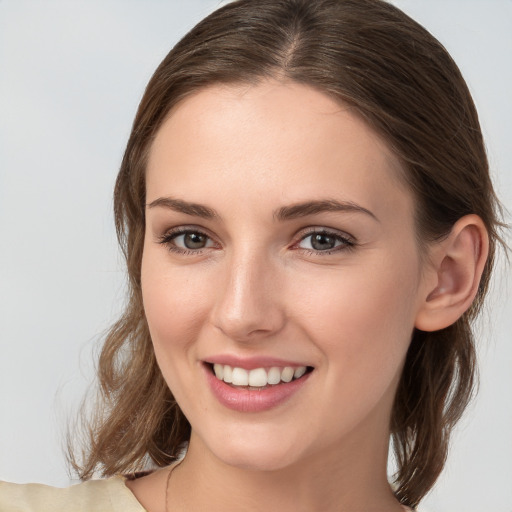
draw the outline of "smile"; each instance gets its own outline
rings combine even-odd
[[[289,365],[283,366],[269,365],[262,361],[264,366],[249,365],[251,369],[241,367],[234,364],[230,365],[219,362],[214,363],[204,362],[203,366],[210,391],[220,404],[229,409],[245,413],[254,413],[266,411],[287,403],[304,387],[313,372],[313,367],[301,365],[293,366]]]
[[[238,367],[216,363],[213,366],[214,375],[220,380],[228,384],[232,384],[233,386],[255,388],[259,389],[271,385],[277,385],[281,383],[288,383],[303,376],[309,369],[305,366],[291,367],[292,366],[264,368],[262,367],[249,370]]]

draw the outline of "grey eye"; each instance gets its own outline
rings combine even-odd
[[[185,233],[183,242],[185,246],[189,249],[197,249],[205,247],[208,239],[205,235],[197,233]]]
[[[214,245],[211,239],[206,235],[202,233],[198,232],[194,232],[190,231],[178,235],[174,237],[172,241],[175,246],[182,249],[195,250],[211,247]]]
[[[318,232],[320,233],[313,233],[303,238],[299,244],[299,247],[303,249],[319,251],[324,251],[331,250],[343,244],[342,243],[341,237],[328,233]]]
[[[319,251],[333,249],[336,245],[337,240],[334,236],[323,233],[319,233],[311,235],[311,247],[314,249]]]
[[[355,245],[355,243],[351,237],[342,233],[339,233],[326,230],[321,230],[304,235],[296,247],[318,254],[331,254],[331,252],[347,250],[352,249]]]

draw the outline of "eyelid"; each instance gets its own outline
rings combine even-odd
[[[300,230],[296,235],[296,238],[301,238],[307,236],[311,234],[319,233],[323,233],[335,236],[355,242],[357,241],[354,236],[347,232],[339,229],[319,225],[317,226],[309,226]]]
[[[178,254],[189,255],[201,255],[205,250],[209,250],[213,248],[218,248],[220,244],[215,239],[207,230],[201,227],[193,225],[181,225],[166,230],[163,234],[157,237],[158,243],[165,246],[170,251]],[[182,248],[172,243],[176,238],[187,233],[194,233],[202,235],[206,237],[213,242],[214,247],[206,247],[195,249]]]
[[[309,254],[324,256],[334,253],[352,250],[358,244],[356,239],[347,232],[332,228],[328,228],[324,226],[312,226],[300,230],[294,237],[295,241],[289,246],[290,249],[305,252]],[[194,225],[180,225],[166,230],[163,234],[158,236],[158,243],[167,247],[168,251],[183,255],[199,255],[208,250],[221,248],[221,244],[210,233],[207,229]],[[300,247],[300,243],[310,236],[317,234],[324,234],[334,238],[341,243],[331,249],[320,250]],[[187,233],[194,233],[202,235],[208,238],[213,244],[213,246],[191,249],[177,246],[173,242],[176,238]]]
[[[296,236],[296,241],[292,244],[291,248],[295,250],[305,251],[309,254],[320,255],[328,255],[337,252],[341,252],[351,250],[357,245],[357,240],[347,232],[321,226],[313,226],[300,231]],[[341,244],[331,249],[322,250],[308,249],[299,247],[299,244],[308,237],[317,234],[323,234],[334,237],[342,242]]]

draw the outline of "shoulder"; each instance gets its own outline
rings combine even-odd
[[[146,512],[125,484],[124,478],[118,476],[101,480],[92,480],[65,488],[57,488],[39,484],[17,484],[0,482],[0,512],[67,512],[71,511],[76,512]]]

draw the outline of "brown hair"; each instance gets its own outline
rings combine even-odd
[[[475,371],[475,351],[471,324],[481,307],[489,282],[500,225],[498,220],[499,204],[494,194],[477,114],[467,87],[457,67],[442,45],[426,30],[392,5],[380,0],[239,0],[220,8],[192,29],[169,53],[151,78],[137,113],[116,183],[114,201],[117,233],[127,261],[129,280],[129,300],[124,314],[108,333],[99,361],[100,404],[89,432],[88,444],[81,463],[75,465],[82,478],[89,478],[96,469],[105,475],[141,470],[149,460],[161,467],[171,462],[190,435],[190,426],[177,405],[157,366],[142,305],[140,272],[144,233],[145,167],[149,149],[162,122],[177,103],[198,89],[214,83],[255,83],[266,78],[280,78],[306,84],[351,105],[384,138],[402,163],[405,181],[415,195],[418,244],[427,244],[447,234],[458,219],[472,213],[481,216],[490,236],[490,251],[476,299],[470,309],[453,325],[438,332],[414,332],[393,408],[391,430],[398,470],[395,476],[396,497],[404,504],[415,507],[437,479],[445,463],[450,433],[472,395]]]

